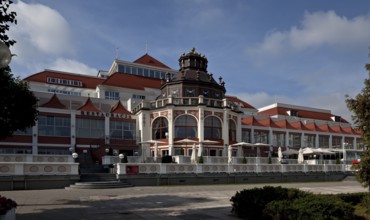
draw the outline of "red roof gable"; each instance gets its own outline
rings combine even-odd
[[[89,97],[83,106],[81,106],[78,110],[82,111],[95,112],[102,112],[101,110],[96,107],[95,106],[92,102],[90,98],[91,97]]]
[[[40,106],[40,107],[53,108],[63,109],[67,109],[67,107],[63,104],[61,103],[56,94],[54,94],[50,99],[49,101]]]
[[[130,74],[117,72],[113,74],[103,82],[102,81],[102,85],[107,85],[111,86],[122,87],[140,90],[144,90],[144,88],[150,88],[159,89],[161,85],[161,79],[151,78]]]
[[[118,101],[116,105],[112,107],[111,112],[111,113],[122,114],[131,114],[128,110],[127,111],[123,105],[122,105],[121,101]]]
[[[164,68],[170,69],[172,68],[170,68],[161,62],[157,60],[151,56],[146,53],[146,54],[134,61],[134,63],[138,63],[152,66]]]
[[[226,101],[236,102],[242,104],[243,107],[246,108],[250,108],[254,109],[256,108],[251,105],[236,97],[232,96],[226,96],[224,97],[228,100]]]
[[[105,80],[105,79],[92,76],[77,74],[62,72],[53,71],[49,70],[47,70],[37,73],[25,78],[24,80],[27,81],[46,83],[59,85],[63,85],[64,84],[50,83],[47,80],[48,77],[60,79],[70,80],[79,81],[83,84],[81,88],[87,88],[94,89]],[[80,86],[67,85],[66,86],[78,87]]]

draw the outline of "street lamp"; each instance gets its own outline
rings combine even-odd
[[[106,155],[109,155],[109,148],[106,148],[105,151]]]
[[[74,160],[74,162],[77,162],[78,154],[76,153],[72,153],[72,156]]]
[[[119,154],[120,162],[123,163],[124,163],[124,159],[125,155],[123,154]]]
[[[4,68],[8,66],[11,61],[12,56],[11,52],[9,48],[5,43],[0,41],[0,68]]]

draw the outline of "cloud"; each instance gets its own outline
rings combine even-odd
[[[325,12],[316,12],[312,13],[306,12],[299,28],[295,26],[288,31],[277,31],[275,30],[267,34],[262,42],[255,47],[248,50],[249,55],[277,55],[283,52],[292,51],[301,51],[311,47],[332,46],[343,48],[347,48],[355,46],[362,46],[368,43],[368,39],[370,38],[370,16],[360,16],[349,19],[343,16],[339,16],[333,11],[329,11]]]
[[[26,40],[34,46],[37,50],[47,54],[60,54],[72,52],[70,27],[66,20],[55,10],[40,4],[27,4],[21,1],[13,5],[11,9],[17,12],[17,20],[18,24],[12,28],[11,34],[17,39],[19,36],[22,40]]]
[[[17,25],[11,26],[8,36],[18,42],[11,48],[11,52],[18,55],[12,59],[11,68],[15,74],[23,77],[32,73],[40,71],[46,68],[54,68],[58,70],[67,71],[78,73],[96,74],[97,70],[77,61],[72,58],[76,53],[74,43],[72,40],[72,33],[70,25],[64,17],[56,10],[42,4],[28,3],[20,1],[11,5],[10,10],[17,12]]]
[[[96,75],[98,72],[99,71],[86,65],[75,60],[60,58],[59,58],[51,65],[49,69],[53,69],[55,70],[69,72],[82,74],[91,75]]]

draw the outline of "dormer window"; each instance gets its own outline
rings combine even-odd
[[[287,114],[290,116],[294,117],[298,117],[298,111],[296,110],[291,110],[287,111]]]

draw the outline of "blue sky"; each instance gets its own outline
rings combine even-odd
[[[344,103],[345,95],[355,96],[363,86],[363,79],[369,75],[363,66],[369,62],[370,30],[370,1],[322,0],[185,0],[112,0],[108,1],[94,0],[65,0],[61,1],[39,0],[15,1],[11,8],[17,12],[18,25],[11,27],[9,35],[18,42],[11,50],[17,55],[10,65],[15,75],[24,77],[45,69],[52,69],[94,75],[100,70],[108,70],[117,53],[120,59],[133,61],[147,52],[151,55],[174,69],[178,69],[178,58],[182,52],[187,52],[193,47],[208,58],[208,71],[218,78],[221,74],[226,83],[227,94],[237,96],[257,108],[278,102],[332,110],[333,114],[340,115],[350,121],[350,114]]]

